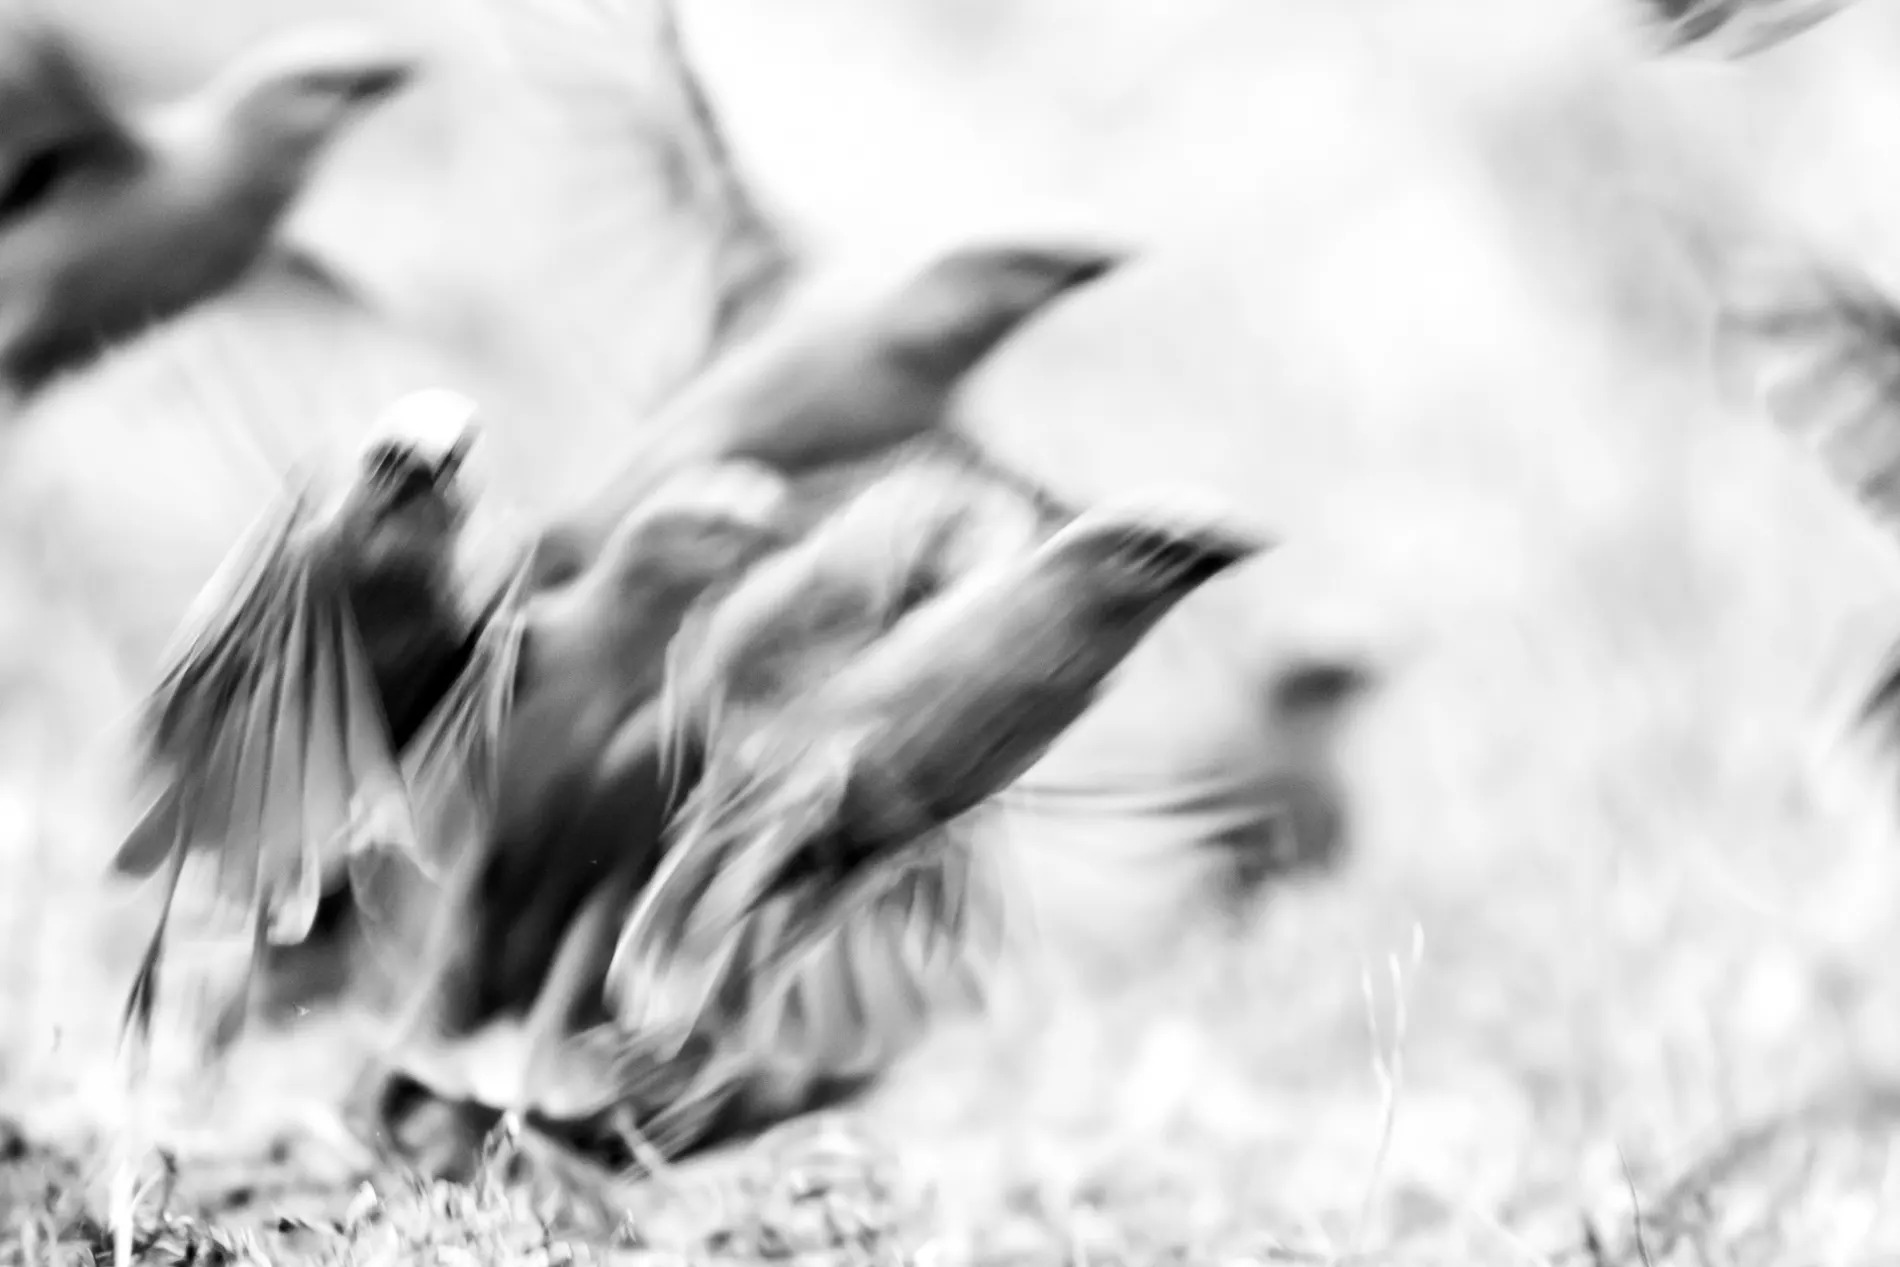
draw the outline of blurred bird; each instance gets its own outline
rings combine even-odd
[[[863,1077],[878,1070],[924,1008],[910,979],[919,968],[905,944],[912,915],[889,901],[836,941],[823,967],[793,988],[747,1004],[744,981],[728,982],[732,1008],[697,1037],[716,1061],[647,1058],[648,1036],[616,1025],[607,1007],[606,968],[632,904],[661,858],[663,832],[703,765],[707,703],[689,687],[718,661],[720,704],[765,712],[880,631],[951,572],[970,569],[983,555],[1021,556],[1037,517],[1025,500],[964,474],[928,447],[867,462],[855,474],[859,492],[840,497],[829,474],[798,485],[743,461],[688,469],[636,509],[589,571],[571,585],[530,597],[518,622],[511,675],[466,690],[507,694],[508,723],[491,826],[474,827],[440,906],[437,937],[422,956],[410,1012],[391,1044],[388,1072],[365,1085],[367,1125],[446,1174],[466,1173],[483,1123],[502,1110],[524,1113],[540,1128],[584,1133],[591,1120],[637,1111],[647,1138],[670,1155],[704,1141],[718,1112],[763,1081],[775,1083],[770,1103],[750,1105],[767,1119],[808,1106],[811,1083]],[[449,704],[418,747],[462,748],[452,718],[483,713]],[[903,1015],[886,999],[870,1009],[854,995],[861,981],[890,979]],[[684,649],[712,637],[725,651],[685,657]],[[417,1137],[417,1125],[450,1131],[451,1139]],[[834,1021],[814,1031],[808,1013]]]
[[[1737,277],[1724,298],[1717,341],[1718,369],[1759,397],[1773,423],[1786,435],[1815,450],[1832,476],[1882,518],[1900,515],[1900,428],[1894,421],[1900,406],[1900,306],[1865,273],[1816,260],[1800,260],[1773,267],[1764,264]]]
[[[458,574],[457,550],[472,504],[461,470],[477,435],[472,402],[443,391],[408,396],[387,411],[347,485],[321,506],[308,484],[266,518],[203,592],[142,718],[143,766],[160,790],[113,861],[119,874],[143,878],[167,867],[165,905],[128,1002],[127,1024],[140,1039],[150,1031],[159,966],[178,898],[197,904],[185,933],[202,941],[236,940],[244,947],[240,997],[221,1000],[211,1032],[190,1036],[221,1050],[241,1025],[253,959],[265,946],[300,943],[313,928],[324,893],[341,885],[345,866],[372,828],[412,845],[415,825],[402,819],[366,823],[366,815],[404,809],[410,799],[395,758],[463,670],[502,591],[471,601],[468,579]]]
[[[1806,31],[1849,6],[1854,0],[1641,0],[1647,17],[1664,32],[1664,51],[1692,50],[1730,59],[1740,59],[1772,49]]]
[[[189,96],[141,111],[113,101],[67,37],[35,13],[0,29],[0,382],[25,397],[109,347],[234,287],[270,252],[274,232],[332,139],[406,84],[416,71],[413,60],[367,34],[307,29],[248,53]],[[299,275],[336,285],[314,261],[285,254],[280,258]]]
[[[670,402],[600,491],[545,534],[538,549],[535,585],[557,585],[584,566],[616,523],[660,480],[685,466],[718,458],[745,458],[794,475],[875,453],[940,428],[958,390],[987,357],[1057,299],[1121,266],[1125,252],[1081,244],[1004,242],[952,250],[867,307],[830,322],[798,320],[790,312],[718,361]]]
[[[819,945],[840,919],[912,874],[918,862],[948,848],[954,822],[1020,777],[1085,710],[1115,669],[1163,615],[1201,585],[1265,550],[1267,542],[1202,509],[1139,502],[1087,511],[1016,561],[983,568],[916,606],[848,663],[742,734],[721,734],[715,712],[702,779],[673,829],[665,862],[627,924],[610,969],[608,987],[624,1026],[647,1035],[690,1032],[722,978],[743,957],[750,988],[768,997],[788,969]],[[778,909],[770,946],[754,946],[745,931],[775,898],[797,898]],[[955,927],[961,895],[949,886],[931,920]]]
[[[527,1074],[521,1107],[570,1130],[589,1122],[604,1132],[597,1147],[638,1137],[667,1157],[714,1141],[721,1132],[770,1123],[855,1087],[884,1068],[929,1016],[933,985],[966,992],[978,986],[948,937],[916,936],[930,912],[985,905],[976,859],[955,850],[921,865],[859,911],[848,912],[833,935],[783,981],[736,970],[721,982],[720,1008],[685,1040],[691,1051],[667,1050],[666,1039],[616,1019],[607,994],[607,969],[639,890],[631,885],[593,903],[572,926],[524,1034]],[[995,480],[980,477],[956,449],[925,445],[857,471],[855,494],[799,488],[819,506],[817,523],[796,542],[753,566],[735,587],[713,593],[688,616],[667,657],[665,691],[641,723],[640,738],[695,774],[851,661],[910,611],[957,580],[1023,559],[1048,528],[1042,510]],[[772,953],[801,902],[785,900],[735,932],[763,957]],[[613,830],[613,820],[590,812],[582,821],[595,833]],[[669,797],[669,819],[693,781],[681,777]],[[661,856],[656,847],[641,861],[643,885]],[[620,775],[596,787],[626,786]]]

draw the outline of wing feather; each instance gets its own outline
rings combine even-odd
[[[172,863],[160,924],[162,937],[174,922],[172,906],[182,900],[192,935],[295,943],[308,934],[326,884],[334,875],[355,799],[401,787],[372,681],[344,591],[323,563],[325,538],[304,491],[268,511],[217,569],[188,612],[159,682],[142,712],[142,767],[158,788],[153,804],[119,848],[113,864],[122,875],[151,875],[168,854]],[[148,994],[157,969],[156,948],[134,987],[135,998]]]

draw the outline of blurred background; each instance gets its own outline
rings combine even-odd
[[[951,237],[1033,222],[1100,226],[1139,247],[1138,263],[1034,327],[975,382],[970,425],[1004,456],[1079,498],[1160,482],[1206,484],[1276,529],[1287,545],[1229,601],[1273,648],[1375,647],[1390,673],[1340,748],[1354,837],[1340,868],[1274,892],[1243,929],[1165,936],[1129,916],[1117,982],[940,1031],[858,1115],[934,1187],[943,1223],[1004,1244],[1061,1226],[1077,1245],[1223,1244],[1254,1235],[1331,1254],[1362,1242],[1457,1262],[1547,1261],[1588,1216],[1627,1230],[1632,1184],[1657,1202],[1657,1261],[1700,1236],[1739,1262],[1875,1262],[1900,1246],[1886,1207],[1891,1125],[1870,1098],[1758,1138],[1755,1125],[1895,1072],[1900,1040],[1900,861],[1893,771],[1845,759],[1840,722],[1900,622],[1894,547],[1715,364],[1713,334],[1721,275],[1742,256],[1818,246],[1900,284],[1900,4],[1869,0],[1746,62],[1659,57],[1631,5],[1580,0],[686,0],[684,33],[747,176],[814,257],[876,275]],[[0,792],[6,1088],[86,1104],[143,926],[102,869],[125,813],[111,740],[186,603],[292,455],[350,428],[391,391],[482,364],[481,389],[526,419],[495,460],[528,510],[572,487],[617,421],[579,387],[562,320],[606,323],[643,351],[607,368],[624,391],[651,391],[690,354],[673,299],[697,285],[693,239],[578,81],[624,69],[600,48],[571,91],[508,91],[493,43],[442,0],[64,0],[62,10],[146,92],[187,83],[260,34],[316,16],[374,17],[438,54],[441,73],[345,138],[292,226],[382,304],[461,351],[452,364],[343,315],[314,329],[267,295],[241,297],[59,389],[6,444],[0,620],[11,753]],[[1166,855],[1077,861],[1112,895],[1176,882]]]

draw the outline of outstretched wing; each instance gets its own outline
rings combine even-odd
[[[359,808],[400,793],[400,779],[347,597],[322,563],[323,538],[305,494],[268,513],[199,596],[165,672],[142,712],[142,765],[159,787],[155,801],[121,847],[113,865],[124,875],[150,875],[167,857],[196,853],[216,861],[206,872],[212,909],[263,920],[269,940],[294,943],[308,934],[325,884],[338,877],[352,836],[348,829]]]

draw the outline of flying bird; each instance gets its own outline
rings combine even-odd
[[[243,986],[192,1040],[219,1050],[235,1036],[246,1011],[252,962],[265,946],[301,943],[316,924],[324,895],[342,886],[351,855],[372,844],[413,844],[408,790],[396,756],[464,669],[506,587],[501,574],[489,595],[477,595],[456,553],[474,504],[461,472],[477,436],[472,403],[449,392],[405,396],[388,411],[364,448],[352,479],[324,500],[312,478],[270,511],[202,593],[141,719],[142,767],[158,790],[113,860],[118,873],[131,877],[165,876],[165,905],[128,1001],[127,1025],[136,1039],[150,1033],[160,962],[172,934],[238,947]],[[186,929],[174,930],[174,902],[189,906]]]
[[[1866,514],[1892,533],[1900,533],[1900,303],[1864,272],[1826,260],[1799,258],[1743,276],[1725,297],[1717,343],[1718,367],[1758,395],[1765,413],[1779,432],[1811,451],[1834,484],[1855,499]],[[1890,652],[1863,698],[1856,721],[1857,728],[1890,744],[1900,739],[1900,645]]]
[[[957,820],[1015,781],[1084,713],[1114,671],[1165,614],[1200,586],[1267,549],[1266,540],[1201,507],[1135,501],[1090,509],[1011,562],[979,568],[908,611],[855,657],[746,732],[722,735],[715,712],[703,776],[671,832],[666,860],[625,928],[610,971],[609,989],[627,1028],[647,1033],[690,1033],[720,981],[741,959],[752,987],[765,995],[849,913],[914,873],[917,864],[946,848]],[[751,946],[744,930],[777,900],[797,897],[779,910],[770,947]]]
[[[1664,52],[1695,51],[1735,60],[1766,52],[1805,32],[1848,7],[1855,0],[1639,0],[1648,24],[1662,32]]]
[[[139,110],[115,100],[71,40],[45,19],[32,14],[0,28],[0,380],[16,397],[32,396],[55,377],[92,361],[99,353],[234,287],[271,252],[276,230],[332,141],[414,78],[414,59],[366,33],[306,29],[280,38],[237,58],[209,82],[179,99]],[[281,257],[295,274],[337,285],[316,261],[285,252]]]
[[[594,496],[553,525],[538,544],[535,585],[556,585],[581,569],[629,508],[672,472],[706,460],[743,458],[795,475],[863,458],[943,428],[957,393],[991,354],[1060,298],[1122,266],[1127,252],[1082,243],[1005,241],[970,245],[947,252],[869,304],[827,320],[810,320],[790,309],[718,360],[668,403]]]

